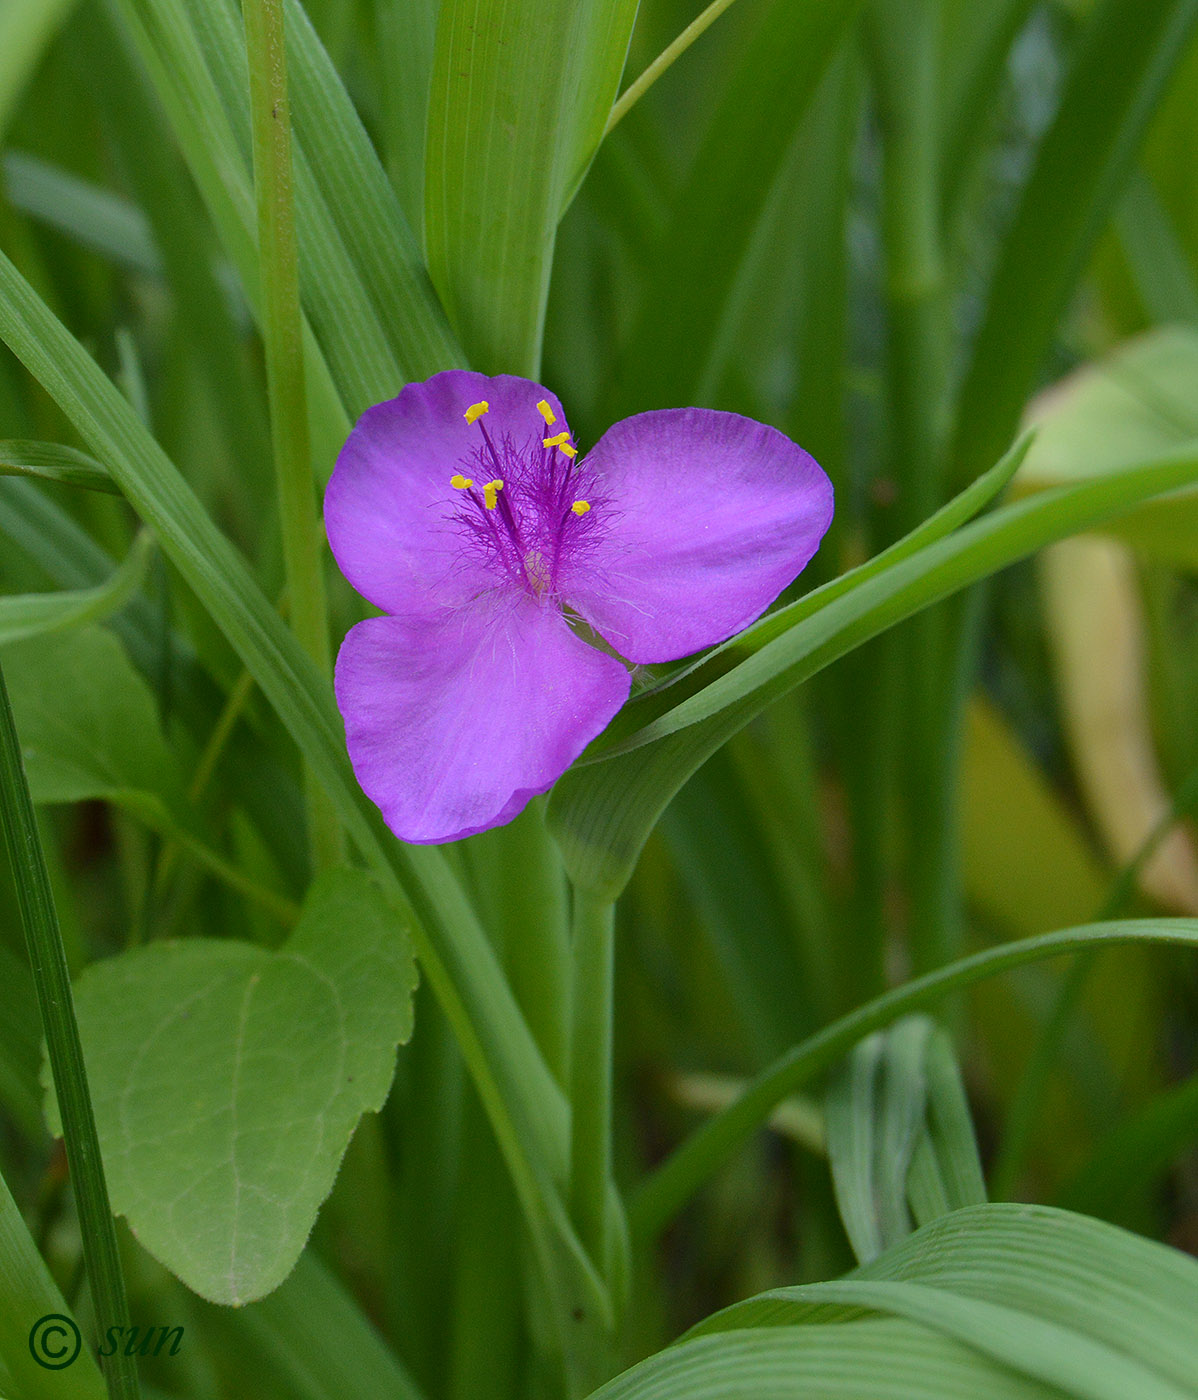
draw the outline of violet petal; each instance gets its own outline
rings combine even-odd
[[[451,841],[511,820],[535,794],[544,793],[616,713],[629,695],[630,677],[620,662],[577,639],[556,607],[527,598],[487,599],[451,612],[370,619],[352,628],[341,647],[335,673],[336,699],[346,725],[347,746],[357,779],[396,835],[409,842],[432,843]]]
[[[569,581],[568,600],[619,653],[640,664],[676,659],[727,639],[755,620],[813,556],[832,518],[832,483],[810,455],[777,430],[734,413],[688,408],[648,412],[625,419],[608,430],[587,458],[607,499],[602,548]]]

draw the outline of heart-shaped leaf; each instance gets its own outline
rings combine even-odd
[[[415,970],[405,932],[377,886],[362,872],[334,869],[314,883],[293,936],[278,952],[231,940],[193,940],[156,943],[91,966],[76,983],[76,1005],[113,1209],[125,1216],[140,1242],[196,1292],[215,1302],[236,1305],[261,1297],[282,1282],[297,1261],[360,1115],[381,1108],[393,1077],[396,1047],[411,1033]],[[52,1130],[61,1131],[52,1095],[47,1111]]]

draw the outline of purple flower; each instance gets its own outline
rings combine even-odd
[[[409,842],[446,842],[508,822],[537,794],[545,792],[620,709],[631,689],[628,667],[575,635],[569,619],[582,618],[621,655],[636,663],[668,662],[722,641],[752,622],[812,557],[832,517],[832,485],[811,457],[778,431],[735,414],[691,408],[643,413],[615,424],[585,458],[576,453],[561,404],[547,389],[525,379],[454,370],[414,384],[360,417],[337,461],[325,498],[325,522],[332,550],[349,583],[386,614],[352,627],[336,659],[335,690],[356,777],[397,836]]]

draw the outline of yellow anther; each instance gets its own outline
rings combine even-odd
[[[468,424],[472,424],[489,410],[489,403],[485,400],[468,407],[464,414],[465,419]]]
[[[538,402],[537,407],[548,426],[552,426],[556,421],[556,417],[549,403],[545,399]]]
[[[467,489],[473,485],[473,479],[466,477],[461,474],[455,474],[450,480],[450,484],[454,489],[461,490]]]
[[[504,482],[500,479],[495,479],[483,485],[485,509],[491,510],[496,508],[498,492],[504,488]]]
[[[570,458],[574,458],[577,454],[577,449],[571,445],[568,440],[570,435],[568,432],[562,432],[555,436],[542,439],[544,447],[556,447]]]
[[[571,509],[575,515],[580,517],[588,512],[591,508],[588,501],[580,499],[573,502]]]

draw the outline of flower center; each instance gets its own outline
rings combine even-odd
[[[556,594],[571,557],[583,549],[593,526],[591,491],[584,492],[584,475],[568,430],[545,436],[558,420],[547,400],[536,404],[545,426],[518,446],[508,434],[496,441],[482,420],[491,406],[485,401],[467,406],[463,415],[469,425],[477,424],[482,442],[461,462],[464,470],[453,475],[448,485],[461,495],[455,518],[471,548],[484,554],[489,571],[537,598]]]

